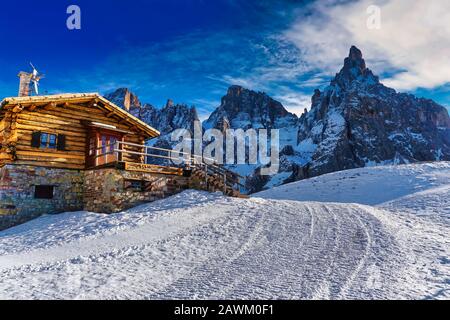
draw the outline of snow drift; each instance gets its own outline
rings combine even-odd
[[[84,212],[49,215],[0,233],[0,298],[51,299],[180,299],[230,298],[239,299],[421,299],[450,297],[450,244],[449,235],[450,162],[354,169],[305,180],[260,193],[249,199],[236,199],[203,192],[188,191],[170,198],[145,205],[115,215],[102,215]]]

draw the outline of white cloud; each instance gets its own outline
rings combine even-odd
[[[370,0],[363,0],[348,2],[327,0],[315,2],[284,34],[287,39],[294,42],[303,53],[303,57],[311,67],[330,72],[336,72],[336,66],[340,66],[351,45],[356,45],[362,50],[369,67],[379,74],[385,73],[390,75],[382,80],[385,84],[400,90],[413,90],[420,87],[427,88],[433,88],[450,82],[450,0],[386,0],[382,1]],[[368,29],[367,24],[368,15],[367,8],[371,5],[378,5],[381,9],[381,29]]]
[[[274,96],[274,100],[275,99],[281,102],[286,109],[290,112],[295,114],[299,116],[303,113],[305,109],[309,110],[311,106],[311,95],[306,95],[301,93],[297,93],[289,90],[284,93],[280,95]]]
[[[263,86],[259,79],[254,78],[252,74],[247,77],[236,77],[228,75],[224,75],[226,76],[216,78],[210,77],[212,79],[216,79],[225,83],[229,85],[238,85],[247,88],[261,89],[262,85]]]
[[[200,121],[205,121],[210,116],[211,112],[211,110],[213,110],[218,107],[220,103],[218,101],[199,98],[192,100],[191,104],[195,105],[199,118]]]

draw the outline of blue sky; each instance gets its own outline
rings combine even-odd
[[[0,56],[0,97],[17,95],[17,72],[28,69],[28,62],[32,61],[47,77],[41,81],[41,92],[55,93],[66,92],[99,92],[104,94],[118,87],[129,87],[141,100],[161,107],[169,97],[177,102],[197,105],[202,119],[218,106],[229,85],[239,84],[252,89],[266,92],[283,103],[289,110],[298,113],[310,104],[310,96],[315,88],[323,88],[341,67],[351,45],[357,45],[364,53],[368,66],[380,75],[382,81],[396,89],[431,98],[446,106],[450,106],[450,57],[449,2],[445,0],[436,1],[431,4],[424,0],[415,1],[415,6],[406,0],[386,1],[356,1],[334,0],[310,1],[167,0],[137,1],[36,1],[8,2],[2,5],[2,18],[0,22],[0,36],[3,46]],[[71,3],[81,7],[81,30],[67,30],[66,25],[66,9]],[[381,29],[371,30],[365,26],[368,17],[367,8],[375,2],[381,10]]]

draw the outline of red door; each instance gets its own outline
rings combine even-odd
[[[107,132],[92,132],[88,138],[88,144],[86,162],[87,167],[94,167],[99,166],[118,161],[118,153],[115,151],[118,147],[117,142],[122,140],[121,136]]]

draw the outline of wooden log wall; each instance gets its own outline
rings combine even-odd
[[[124,137],[125,142],[144,144],[144,137],[142,133],[126,121],[100,106],[93,107],[92,103],[80,104],[65,103],[60,105],[50,104],[38,107],[33,105],[17,109],[17,106],[7,110],[4,117],[0,122],[0,139],[2,146],[8,141],[16,145],[16,163],[22,164],[74,169],[86,169],[86,156],[88,128],[81,121],[89,121],[112,125],[121,130],[130,131]],[[35,130],[52,134],[64,134],[66,138],[66,144],[64,152],[52,149],[35,148],[31,146],[32,134]],[[122,161],[143,162],[143,157],[124,153]],[[7,154],[3,146],[0,152],[0,165],[14,160]],[[124,145],[124,150],[143,152],[143,148]]]
[[[5,115],[0,121],[0,166],[2,166],[6,163],[16,160],[16,146],[18,137],[17,136],[16,125],[17,117],[17,113],[11,112]]]

